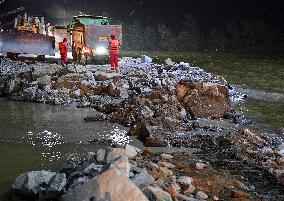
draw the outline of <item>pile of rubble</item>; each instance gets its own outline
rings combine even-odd
[[[148,148],[142,152],[133,146],[127,145],[126,148],[112,148],[108,150],[102,149],[97,150],[95,153],[91,152],[83,159],[70,159],[66,165],[57,172],[44,171],[46,170],[28,172],[19,176],[14,182],[12,186],[13,190],[29,200],[59,200],[64,201],[99,200],[112,200],[153,201],[160,200],[167,201],[180,200],[184,201],[215,200],[231,198],[246,198],[246,200],[253,200],[246,185],[240,181],[227,176],[213,175],[214,170],[208,162],[202,161],[190,153],[154,154]],[[231,189],[225,189],[229,185]]]

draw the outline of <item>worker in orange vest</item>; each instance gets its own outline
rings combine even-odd
[[[67,41],[67,40],[65,37],[62,42],[59,43],[59,47],[61,58],[62,63],[63,61],[63,65],[65,65],[67,62],[67,44],[68,46]]]
[[[109,43],[110,58],[111,70],[113,71],[115,70],[117,74],[118,72],[118,59],[119,49],[120,45],[121,45],[119,40],[117,39],[116,39],[115,35],[111,34],[113,35],[110,36],[111,40]]]

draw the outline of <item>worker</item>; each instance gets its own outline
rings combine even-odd
[[[66,66],[67,60],[67,44],[68,46],[67,41],[67,40],[65,37],[62,42],[59,43],[59,48],[60,52],[61,60],[64,66],[65,64]]]
[[[112,71],[116,71],[117,74],[118,72],[118,58],[120,43],[118,39],[116,39],[115,35],[111,34],[113,35],[110,36],[111,40],[109,43],[110,58],[111,70]]]

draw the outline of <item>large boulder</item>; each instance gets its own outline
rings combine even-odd
[[[148,200],[135,184],[132,183],[125,175],[125,174],[115,167],[111,167],[109,170],[91,179],[78,188],[73,189],[61,197],[60,201],[84,201],[97,200],[126,201],[148,201]]]
[[[226,86],[214,83],[194,83],[190,82],[182,82],[177,85],[176,92],[178,100],[183,104],[187,111],[195,117],[202,117],[221,118],[225,117],[225,115],[231,111],[231,108],[229,100],[229,94],[228,90]]]
[[[42,193],[46,191],[50,193],[49,197],[51,196],[52,198],[51,194],[53,195],[61,193],[64,189],[66,184],[66,174],[62,173],[51,172],[43,170],[41,171],[33,171],[25,173],[17,177],[15,181],[14,181],[12,185],[12,189],[28,197],[32,197],[37,196]]]

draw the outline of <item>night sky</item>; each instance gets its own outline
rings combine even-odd
[[[201,29],[206,30],[213,27],[221,27],[229,21],[240,22],[244,20],[263,20],[266,24],[279,29],[283,32],[284,28],[284,17],[283,0],[196,0],[136,0],[5,0],[1,5],[0,13],[3,14],[15,8],[22,6],[26,7],[26,11],[34,15],[40,15],[44,16],[53,24],[57,24],[68,23],[73,15],[77,15],[80,11],[87,14],[100,15],[106,15],[113,19],[125,22],[132,22],[138,20],[146,24],[164,24],[174,29],[179,29],[183,22],[184,16],[191,13],[196,21],[201,25]],[[8,17],[2,19],[3,23],[10,20]],[[65,17],[64,14],[64,8],[66,8]],[[134,10],[134,14],[130,15]]]

